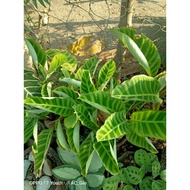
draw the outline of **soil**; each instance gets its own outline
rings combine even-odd
[[[121,1],[115,0],[51,0],[51,6],[46,8],[42,7],[39,3],[38,8],[39,12],[34,10],[34,8],[29,5],[25,11],[25,20],[27,15],[32,18],[33,25],[31,27],[31,21],[28,25],[34,33],[45,49],[52,48],[60,48],[64,49],[75,41],[82,36],[93,36],[97,39],[103,40],[104,44],[104,51],[115,49],[118,42],[108,29],[113,28],[118,26],[120,18],[120,8]],[[133,12],[133,28],[136,28],[138,35],[142,33],[149,37],[156,45],[160,53],[163,58],[165,57],[166,47],[166,0],[135,0]],[[38,23],[39,19],[39,13],[40,13],[42,20],[48,18],[48,23],[43,25]]]

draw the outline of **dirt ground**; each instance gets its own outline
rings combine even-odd
[[[105,46],[104,51],[110,50],[116,48],[117,41],[108,29],[118,26],[120,18],[121,1],[117,0],[51,0],[50,11],[48,6],[45,8],[39,5],[38,9],[40,14],[42,17],[42,21],[47,19],[47,23],[38,25],[39,19],[39,15],[37,11],[29,5],[25,11],[25,19],[31,16],[32,22],[27,23],[25,20],[25,23],[31,30],[36,36],[45,49],[52,48],[64,48],[72,43],[82,36],[89,36],[94,35],[96,39],[103,40]],[[153,40],[159,50],[162,57],[166,56],[166,0],[135,0],[133,16],[133,26],[137,31],[138,35],[142,33],[146,35]]]

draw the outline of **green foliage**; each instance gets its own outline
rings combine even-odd
[[[166,188],[166,181],[164,176],[166,176],[166,170],[161,171],[160,164],[158,160],[157,156],[151,153],[147,153],[144,149],[140,149],[135,152],[134,157],[135,163],[140,167],[133,166],[129,166],[125,168],[121,168],[120,172],[119,174],[105,179],[105,182],[103,186],[103,189],[108,190],[117,189],[117,188],[121,183],[124,187],[123,189],[131,190],[136,188],[134,187],[138,187],[141,190],[155,190],[160,189],[165,190]],[[154,159],[150,159],[153,158],[154,156]]]
[[[24,84],[25,96],[24,102],[25,106],[25,132],[24,130],[25,144],[33,134],[35,141],[32,152],[36,153],[35,160],[35,170],[39,178],[43,163],[51,141],[52,134],[55,133],[57,144],[62,149],[61,157],[64,165],[53,170],[56,177],[65,180],[75,180],[76,183],[83,182],[93,189],[97,189],[102,186],[104,179],[103,172],[105,168],[110,174],[118,176],[122,175],[127,176],[128,181],[126,182],[135,185],[143,183],[142,187],[149,183],[148,181],[142,182],[143,177],[147,171],[152,172],[154,178],[159,176],[160,168],[158,161],[150,162],[150,155],[143,157],[144,153],[139,157],[137,154],[137,164],[142,168],[132,167],[120,170],[117,155],[116,143],[118,138],[125,137],[131,143],[136,146],[141,147],[153,153],[158,153],[151,140],[152,138],[166,140],[166,112],[158,109],[148,109],[142,106],[146,104],[153,108],[163,102],[159,94],[165,87],[165,73],[157,74],[159,64],[157,64],[158,59],[154,59],[158,54],[157,50],[150,40],[143,36],[143,40],[136,40],[133,30],[125,29],[126,34],[121,32],[116,32],[118,36],[122,33],[122,39],[129,41],[128,48],[132,47],[134,51],[134,55],[149,75],[138,75],[126,80],[120,84],[114,77],[116,70],[116,65],[113,60],[109,60],[98,70],[99,59],[95,57],[84,61],[83,65],[79,64],[75,57],[70,52],[53,49],[45,51],[37,43],[30,39],[26,39],[26,44],[32,57],[34,70],[25,72],[26,75]],[[74,154],[78,161],[69,162],[68,160],[64,160],[63,154],[70,159]],[[46,128],[46,120],[51,120],[55,124]],[[71,184],[71,188],[80,189],[75,184]],[[37,130],[35,127],[40,123],[43,126]],[[105,180],[105,184],[111,189],[109,185],[109,180]],[[87,186],[80,186],[81,189],[88,189]],[[132,189],[132,186],[126,186],[125,189]],[[146,44],[148,48],[146,52],[144,48]],[[118,181],[118,178],[112,178],[112,180]],[[156,188],[157,184],[150,184]],[[164,173],[162,173],[162,179],[164,179]],[[72,152],[72,156],[68,152]],[[96,167],[92,164],[96,163]]]
[[[69,151],[63,150],[59,148],[58,149],[59,156],[62,161],[64,164],[53,169],[52,171],[54,176],[60,179],[65,181],[68,180],[72,181],[70,185],[75,187],[73,188],[86,189],[90,188],[94,189],[98,189],[102,186],[104,179],[105,178],[103,173],[104,171],[102,163],[100,159],[95,151],[91,151],[93,150],[92,143],[88,148],[87,144],[91,142],[89,141],[92,141],[93,135],[92,133],[83,143],[81,147],[81,151],[79,156],[73,152]],[[84,153],[87,151],[87,154]],[[85,160],[88,159],[88,161]]]

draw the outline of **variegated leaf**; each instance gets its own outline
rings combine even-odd
[[[66,116],[71,115],[74,111],[72,107],[73,106],[75,102],[70,98],[44,98],[36,97],[32,97],[24,100],[24,103],[28,105],[39,108],[46,111],[52,112],[61,116]]]
[[[114,61],[112,60],[108,60],[110,61],[106,62],[104,66],[100,69],[98,77],[98,85],[99,89],[101,89],[102,90],[106,85],[115,72],[116,70],[116,65]]]
[[[111,152],[110,149],[110,142],[108,141],[102,141],[98,142],[95,142],[94,144],[94,148],[102,161],[103,165],[104,165],[105,169],[113,175],[115,175],[119,173],[119,168],[117,160],[113,157]]]
[[[128,133],[127,133],[126,137],[129,142],[134,145],[139,147],[144,148],[153,153],[158,153],[158,152],[154,146],[148,138],[146,137],[139,136],[139,135],[132,131]]]
[[[149,76],[153,76],[156,75],[160,67],[161,59],[158,50],[154,44],[149,38],[142,34],[140,37],[135,37],[136,31],[133,29],[128,28],[124,27],[126,28],[121,28],[117,29],[117,28],[112,30],[114,34],[118,37],[129,50],[131,53],[139,63],[145,70],[148,74]]]
[[[83,72],[81,80],[80,92],[81,94],[83,93],[87,93],[96,91],[95,87],[92,80],[90,73],[91,72],[87,70],[83,70]]]
[[[79,97],[78,96],[77,92],[76,92],[70,88],[69,88],[65,86],[61,86],[56,88],[52,91],[57,94],[58,94],[58,95],[63,97],[66,98],[70,97],[71,98],[75,100]]]
[[[32,146],[34,154],[34,161],[35,173],[36,177],[40,177],[42,174],[42,168],[44,161],[45,158],[50,144],[53,133],[53,128],[49,128],[44,130],[38,135],[37,144],[36,144]]]
[[[157,103],[161,103],[162,101],[159,97],[160,86],[159,82],[155,79],[151,77],[143,75],[138,75],[133,77],[129,80],[124,81],[123,83],[115,87],[112,92],[112,97],[120,99],[123,99],[128,101],[132,100],[137,101],[141,101]]]
[[[81,167],[81,174],[85,176],[87,173],[89,165],[87,165],[88,159],[89,161],[90,156],[92,153],[94,149],[93,146],[94,138],[94,134],[92,133],[91,132],[85,140],[84,140],[80,146],[79,159],[79,160]]]
[[[147,111],[141,111],[135,112],[131,115],[130,124],[130,128],[136,133],[141,136],[155,138],[163,140],[167,139],[166,138],[166,112],[162,111],[157,111],[149,110]]]
[[[126,114],[123,110],[122,112],[117,112],[110,115],[106,120],[103,126],[97,131],[96,136],[97,140],[100,141],[109,140],[121,137],[122,136],[129,130],[128,123],[126,118]]]
[[[85,106],[81,104],[79,104],[76,106],[76,110],[75,108],[77,116],[83,125],[93,130],[96,130],[100,127],[94,122],[92,122],[90,118],[92,117]]]
[[[75,77],[77,77],[75,78],[81,80],[83,71],[85,70],[89,70],[91,76],[92,78],[96,70],[97,66],[99,62],[99,58],[95,57],[93,57],[85,61],[85,64],[77,70],[76,75]]]
[[[125,105],[124,105],[123,101],[113,98],[107,93],[102,91],[97,91],[89,93],[85,94],[83,94],[78,98],[85,102],[98,109],[109,114],[112,113],[124,110],[125,109]]]

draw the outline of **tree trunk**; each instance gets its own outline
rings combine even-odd
[[[121,6],[120,17],[120,21],[118,27],[132,27],[132,18],[133,10],[134,0],[121,0]],[[116,56],[115,54],[114,61],[115,61],[117,66],[120,66],[122,64],[123,60],[123,54],[125,49],[122,42],[119,40],[117,47]]]

